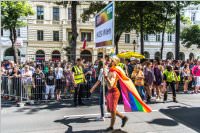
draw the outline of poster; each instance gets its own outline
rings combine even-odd
[[[113,2],[109,4],[101,11],[95,16],[95,42],[96,48],[109,47],[113,47],[114,35],[114,4]]]

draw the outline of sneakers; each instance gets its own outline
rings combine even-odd
[[[124,127],[128,120],[128,117],[124,116],[126,117],[122,118],[122,123],[121,127]]]
[[[105,129],[105,132],[113,131],[114,130],[113,127],[107,127],[109,128]]]
[[[179,102],[175,99],[177,98],[173,98],[173,102],[177,103]]]
[[[103,117],[100,117],[96,118],[96,121],[105,121],[105,118]]]

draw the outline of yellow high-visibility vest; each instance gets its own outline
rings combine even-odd
[[[166,80],[167,82],[171,82],[176,81],[176,76],[174,72],[172,71],[168,72],[170,71],[165,70],[164,73],[166,75],[167,79]]]
[[[125,69],[125,64],[121,63],[120,63],[116,66],[120,66],[124,71]]]
[[[74,66],[75,73],[74,74],[74,79],[76,84],[84,83],[84,74],[82,68],[77,67],[79,66]]]

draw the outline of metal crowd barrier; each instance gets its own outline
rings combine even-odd
[[[61,92],[62,99],[66,99],[73,98],[73,95],[74,91],[72,86],[70,86],[70,91],[69,88],[66,88],[66,79],[59,80],[61,81],[56,83],[58,84],[57,85],[47,86],[45,84],[45,79],[37,80],[33,81],[35,82],[35,89],[33,86],[32,82],[32,78],[26,78],[18,77],[10,78],[7,76],[2,76],[1,79],[1,96],[5,98],[8,100],[21,102],[30,101],[34,101],[52,100],[56,100],[56,89],[57,87],[58,85]],[[90,80],[92,81],[89,80],[82,89],[83,97],[88,98],[89,96],[89,90],[92,86],[94,81]]]

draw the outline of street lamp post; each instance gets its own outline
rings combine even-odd
[[[133,49],[135,53],[136,42],[137,41],[133,40]]]

